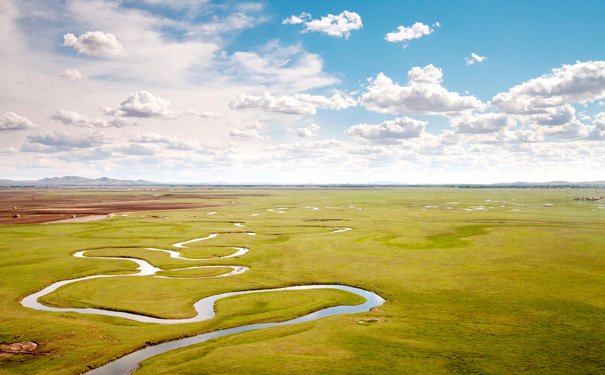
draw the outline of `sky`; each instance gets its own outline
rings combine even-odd
[[[447,0],[369,1],[60,0],[0,0],[0,179],[27,180],[69,175],[181,183],[365,184],[370,183],[435,184],[605,180],[605,1],[451,1]]]

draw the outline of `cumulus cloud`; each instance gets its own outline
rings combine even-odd
[[[540,113],[537,113],[525,115],[521,115],[515,116],[521,121],[527,124],[533,125],[550,126],[548,127],[565,125],[574,122],[578,122],[575,108],[569,104],[564,104],[563,106],[542,109]]]
[[[219,118],[222,116],[218,113],[212,112],[207,110],[202,112],[195,110],[190,110],[186,111],[186,114],[190,115],[199,116],[197,117],[212,119]]]
[[[402,114],[400,113],[422,114],[453,115],[471,111],[485,109],[486,105],[473,96],[463,96],[455,92],[449,92],[441,85],[443,74],[441,69],[430,64],[423,68],[417,67],[412,68],[408,73],[409,83],[405,86],[401,86],[393,81],[383,73],[379,73],[376,78],[371,81],[367,90],[362,96],[362,103],[367,109],[381,113]]]
[[[302,128],[298,128],[297,131],[297,135],[300,137],[314,137],[318,136],[317,132],[320,128],[320,126],[316,124],[311,124],[310,126]]]
[[[451,119],[450,122],[455,129],[457,133],[479,134],[499,132],[515,126],[516,122],[513,118],[505,114],[497,113],[488,113],[484,114],[480,114],[464,116]]]
[[[574,119],[574,120],[566,123],[559,126],[543,126],[538,129],[542,134],[549,136],[554,136],[563,139],[571,140],[573,139],[590,138],[591,132],[594,128],[584,124],[579,121]],[[593,137],[596,133],[592,133]]]
[[[109,33],[104,33],[100,31],[89,31],[77,37],[72,33],[64,34],[64,46],[71,46],[77,49],[79,53],[91,55],[108,57],[119,56],[125,54],[124,48],[114,35]]]
[[[347,135],[373,143],[382,144],[395,144],[400,143],[402,139],[418,138],[423,132],[428,122],[416,120],[405,116],[391,121],[385,121],[379,125],[360,124],[352,126],[346,131]]]
[[[71,80],[80,80],[82,77],[82,75],[78,70],[74,69],[65,69],[60,75],[60,77],[65,78]]]
[[[282,21],[282,24],[299,24],[310,21],[312,16],[308,13],[304,12],[299,15],[300,16],[293,15],[287,18]]]
[[[594,116],[595,120],[594,118],[593,125],[595,125],[598,129],[602,130],[605,130],[605,112],[602,112]]]
[[[105,114],[118,117],[154,118],[167,119],[176,119],[188,115],[195,115],[203,117],[216,117],[218,115],[211,112],[201,113],[195,110],[183,111],[176,111],[169,108],[171,104],[168,100],[158,97],[147,91],[142,90],[132,94],[115,108],[104,107]]]
[[[265,129],[267,128],[267,125],[259,122],[260,121],[254,121],[246,124],[237,128],[232,129],[230,132],[230,136],[235,139],[244,140],[268,140],[271,138],[268,136],[262,135],[258,133],[258,130]]]
[[[435,30],[426,25],[420,22],[416,22],[414,25],[407,27],[402,26],[398,26],[396,31],[389,33],[385,34],[385,40],[392,42],[406,42],[413,39],[417,39],[422,37],[422,36],[431,34]],[[438,26],[437,22],[435,25]]]
[[[269,138],[271,137],[267,136],[260,135],[256,129],[241,129],[235,128],[237,129],[232,129],[230,132],[230,136],[235,139],[244,140],[266,140],[271,139]]]
[[[303,24],[307,27],[301,32],[318,32],[337,37],[344,37],[347,39],[351,36],[351,31],[361,29],[363,26],[361,18],[357,13],[344,10],[341,14],[337,15],[329,14],[318,19],[312,20],[310,14],[304,12],[299,16],[294,15],[281,21],[284,24]]]
[[[587,138],[593,140],[605,140],[605,112],[601,112],[594,116],[593,125]]]
[[[477,55],[476,53],[472,52],[470,57],[464,57],[464,61],[465,60],[467,65],[473,65],[475,62],[480,63],[488,59],[486,58],[488,57]]]
[[[271,112],[276,112],[301,115],[315,114],[317,108],[324,108],[334,110],[339,110],[358,105],[358,100],[348,96],[343,96],[336,94],[329,98],[324,96],[305,94],[297,94],[293,96],[272,96],[269,92],[265,92],[263,96],[258,96],[248,95],[241,93],[237,96],[229,103],[229,107],[233,109],[253,109]]]
[[[156,133],[146,133],[144,134],[137,134],[130,137],[130,142],[143,143],[164,143],[168,144],[176,141],[176,138],[170,137],[165,135],[161,135]]]
[[[13,112],[9,111],[4,113],[0,117],[0,132],[10,131],[27,130],[37,128],[37,126],[28,119]]]
[[[27,137],[27,143],[22,147],[22,151],[37,152],[49,152],[66,151],[74,149],[92,148],[104,144],[108,142],[109,138],[100,133],[94,132],[90,132],[79,135],[67,134],[69,133],[54,131],[56,132],[50,132],[32,135]]]
[[[491,104],[502,112],[521,115],[550,114],[553,110],[557,111],[568,103],[584,103],[605,98],[605,61],[590,61],[586,62],[578,62],[572,65],[564,65],[560,68],[553,69],[551,73],[525,82],[512,88],[508,92],[500,93],[492,98]]]
[[[566,139],[600,139],[601,134],[597,127],[584,124],[576,118],[576,110],[572,104],[577,103],[584,104],[605,98],[605,61],[589,61],[587,62],[578,62],[572,65],[564,65],[560,68],[553,69],[551,73],[535,78],[513,87],[507,92],[498,94],[492,98],[491,105],[503,112],[512,115],[521,122],[530,126],[540,128],[541,134]],[[586,121],[591,120],[585,116],[582,116]]]
[[[75,126],[89,128],[108,128],[112,127],[121,128],[123,127],[137,125],[136,122],[128,119],[120,118],[116,118],[109,120],[98,118],[90,118],[75,111],[58,110],[51,118],[53,120],[61,123],[65,125]]]

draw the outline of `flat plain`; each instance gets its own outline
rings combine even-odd
[[[185,318],[194,316],[193,303],[203,297],[226,292],[314,284],[344,284],[370,290],[387,299],[384,305],[365,313],[335,316],[311,322],[240,333],[161,355],[144,362],[136,374],[594,374],[605,373],[605,201],[574,201],[574,197],[594,195],[590,190],[558,189],[479,189],[401,188],[397,189],[283,189],[83,190],[4,191],[0,197],[6,207],[0,230],[0,344],[34,340],[39,346],[32,353],[0,358],[0,374],[78,374],[148,345],[214,330],[260,322],[281,321],[329,306],[360,303],[359,297],[341,291],[323,290],[269,292],[232,297],[217,302],[215,318],[203,322],[169,325],[143,323],[115,317],[39,311],[22,307],[21,299],[55,282],[97,274],[126,274],[136,272],[136,263],[109,259],[77,258],[72,255],[85,249],[89,257],[126,257],[143,259],[164,271],[156,276],[102,278],[75,282],[43,297],[42,302],[54,307],[95,307],[165,318]],[[23,217],[43,215],[45,207],[30,202],[77,203],[76,211],[63,209],[60,219],[81,211],[85,214],[118,213],[113,217],[82,223],[38,224]],[[28,201],[28,212],[11,223],[11,211]],[[212,277],[231,270],[228,266],[250,267],[246,272],[226,277]],[[172,244],[212,235],[218,236],[177,249]],[[189,262],[147,248],[178,250]],[[235,252],[234,247],[247,247],[249,252],[238,257],[215,259]],[[180,270],[206,264],[226,268]]]

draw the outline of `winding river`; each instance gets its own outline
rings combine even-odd
[[[155,275],[162,270],[141,259],[121,257],[95,257],[85,255],[88,251],[78,251],[73,256],[101,259],[128,260],[138,264],[137,273],[122,275],[96,275],[56,282],[41,290],[24,298],[21,302],[23,306],[38,310],[58,312],[73,312],[118,317],[147,323],[172,324],[193,323],[210,319],[215,316],[214,309],[215,302],[225,297],[254,293],[290,290],[333,289],[341,290],[356,294],[364,298],[366,302],[356,306],[343,305],[326,308],[300,317],[280,322],[253,324],[215,331],[146,347],[86,373],[88,375],[125,375],[136,371],[141,361],[169,351],[204,342],[216,338],[232,334],[270,327],[301,323],[335,315],[350,314],[368,311],[372,308],[383,304],[385,300],[373,292],[358,288],[336,284],[318,285],[305,285],[268,289],[240,291],[219,294],[198,300],[194,305],[196,316],[185,319],[164,319],[123,312],[92,308],[60,308],[47,306],[40,303],[38,299],[55,291],[62,286],[81,281],[98,278],[149,276],[168,278],[180,278]],[[249,249],[242,247],[230,247],[237,251],[227,256],[204,259],[184,258],[179,251],[150,248],[145,249],[152,251],[166,252],[173,258],[188,261],[200,261],[236,257],[247,253]],[[218,275],[196,278],[219,277],[231,276],[247,271],[249,267],[237,266],[197,266],[177,269],[172,271],[189,269],[218,267],[223,268],[232,268],[231,272]],[[186,244],[215,238],[219,234],[212,234],[206,237],[194,239],[170,245],[177,248],[186,248]],[[352,229],[342,228],[329,233],[337,233]],[[256,235],[252,232],[247,233],[251,235]]]

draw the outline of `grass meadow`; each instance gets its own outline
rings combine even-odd
[[[551,189],[466,189],[404,188],[363,190],[297,189],[265,190],[210,190],[209,195],[266,194],[229,199],[238,205],[204,209],[133,213],[93,222],[61,224],[0,225],[0,344],[31,340],[40,344],[34,355],[18,355],[0,359],[0,374],[79,374],[146,345],[218,329],[254,323],[286,320],[327,306],[361,303],[360,298],[343,291],[323,290],[269,292],[227,298],[216,303],[216,317],[205,322],[171,325],[142,323],[114,317],[38,311],[21,306],[20,299],[57,281],[98,274],[135,273],[135,262],[110,260],[72,257],[77,251],[88,250],[87,256],[115,256],[141,258],[164,270],[160,275],[178,277],[173,279],[148,276],[93,279],[67,285],[42,299],[49,306],[105,308],[167,318],[185,318],[194,316],[193,303],[203,297],[225,292],[310,284],[343,284],[371,290],[386,299],[385,305],[366,313],[336,316],[316,321],[235,334],[145,360],[136,374],[597,374],[605,373],[605,202],[574,201],[573,197],[595,195],[589,190]],[[179,250],[184,257],[201,259],[233,254],[231,247],[248,247],[250,252],[238,257],[208,260],[180,260],[147,248]],[[230,268],[177,270],[202,265],[250,267],[249,271],[229,277],[199,278],[229,272]],[[179,190],[179,202],[192,202],[205,191]],[[215,233],[219,236],[178,249],[170,245]],[[352,230],[329,233],[346,227]]]

